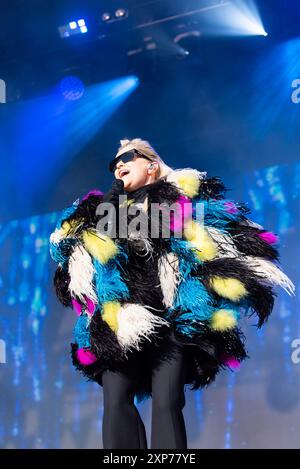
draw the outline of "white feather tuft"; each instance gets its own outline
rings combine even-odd
[[[97,297],[93,287],[93,279],[95,271],[92,261],[90,256],[83,246],[78,245],[80,246],[76,246],[69,260],[68,268],[70,279],[69,290],[72,296],[77,296],[81,301],[85,301],[84,295],[91,299],[96,305],[98,302]]]
[[[249,256],[245,256],[245,261],[250,269],[258,276],[262,278],[262,282],[271,285],[277,285],[281,287],[290,295],[295,295],[295,286],[288,276],[273,262],[262,258]]]
[[[206,226],[209,233],[215,242],[217,246],[218,250],[216,258],[229,257],[231,258],[236,257],[244,257],[244,255],[237,250],[235,245],[232,239],[229,235],[225,234],[217,228]]]
[[[256,228],[263,229],[263,226],[255,222],[248,218],[243,219],[245,220],[240,221],[240,222],[242,225],[251,226]]]
[[[163,256],[161,256],[158,262],[158,270],[161,288],[163,295],[163,300],[166,307],[172,307],[173,303],[179,281],[180,281],[179,262],[177,254],[171,252]]]
[[[193,168],[192,168],[186,167],[188,168],[185,168],[173,170],[167,175],[166,180],[166,181],[174,183],[177,185],[178,181],[181,177],[192,177],[196,179],[202,179],[207,176],[207,172],[201,172]]]
[[[202,179],[207,176],[207,172],[201,172],[193,168],[188,167],[186,168],[176,169],[171,171],[167,176],[166,180],[170,182],[176,182],[179,176],[184,175],[184,176],[188,175],[192,175]]]
[[[243,255],[245,254],[239,252],[236,248],[233,241],[229,235],[223,234],[220,230],[211,227],[207,227],[210,234],[218,246],[218,258],[222,257],[239,258],[244,261],[248,268],[254,272],[261,279],[260,282],[269,285],[277,285],[281,287],[290,295],[295,295],[295,286],[289,278],[274,262],[260,257]]]
[[[51,233],[50,238],[50,242],[53,244],[58,244],[61,240],[65,238],[65,235],[62,229],[55,228],[55,230]]]
[[[166,320],[151,313],[144,307],[138,304],[130,303],[124,303],[118,312],[118,324],[117,337],[120,344],[123,347],[125,352],[132,348],[135,349],[140,350],[141,339],[146,339],[151,341],[151,335],[155,333],[156,327],[164,325],[168,326],[170,325]]]

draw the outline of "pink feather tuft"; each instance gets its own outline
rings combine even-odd
[[[95,189],[90,191],[82,198],[82,202],[83,201],[87,199],[92,195],[103,195],[104,193],[102,191]]]
[[[85,296],[87,307],[88,312],[90,315],[94,315],[92,314],[94,313],[96,308],[96,304],[89,298]]]
[[[73,308],[76,312],[78,316],[81,314],[82,308],[81,304],[75,299],[72,298],[72,302]]]
[[[97,359],[97,358],[94,354],[94,353],[89,350],[83,348],[79,348],[77,351],[77,357],[80,363],[84,365],[90,365],[94,363]]]
[[[224,354],[222,358],[223,363],[227,366],[231,368],[232,370],[237,371],[239,370],[241,365],[240,361],[235,358],[234,357],[227,354]]]
[[[267,232],[259,233],[258,236],[262,239],[266,242],[266,243],[271,244],[277,243],[279,239],[278,236],[273,233],[269,231],[265,231]]]
[[[224,203],[225,208],[226,212],[231,213],[237,213],[238,211],[238,209],[233,202],[228,201]]]
[[[187,196],[182,195],[181,194],[177,200],[176,199],[176,204],[179,204],[178,210],[170,213],[170,229],[175,232],[178,232],[182,231],[184,221],[188,220],[188,219],[192,218],[193,209],[191,201]]]

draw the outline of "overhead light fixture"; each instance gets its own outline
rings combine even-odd
[[[108,12],[104,12],[101,16],[102,21],[106,22],[110,20],[111,18],[111,14]]]
[[[87,33],[88,31],[85,20],[82,18],[76,21],[74,20],[69,22],[68,24],[57,27],[61,38],[66,38],[74,35]]]
[[[123,8],[119,8],[113,13],[107,11],[102,13],[101,16],[101,20],[106,23],[110,23],[127,18],[128,16],[128,10],[127,10]]]
[[[211,15],[207,16],[207,21],[205,27],[205,33],[210,35],[219,36],[267,36],[268,34],[264,27],[262,18],[257,4],[257,0],[235,0],[228,3],[224,9],[214,11]]]
[[[118,18],[122,18],[128,15],[128,13],[125,9],[121,8],[120,8],[116,10],[115,13],[115,17]]]
[[[198,30],[190,30],[178,34],[173,38],[173,42],[177,49],[177,58],[182,59],[192,55],[196,61],[200,60],[201,52],[201,44],[200,40],[202,36],[201,32]]]

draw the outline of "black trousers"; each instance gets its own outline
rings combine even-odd
[[[160,362],[160,364],[152,369],[152,411],[151,434],[151,449],[187,449],[187,441],[184,418],[182,411],[185,405],[185,394],[184,390],[186,363],[184,349],[170,340],[167,345],[171,353],[172,357]],[[131,375],[125,372],[105,370],[102,375],[104,403],[104,410],[102,427],[103,449],[147,449],[147,442],[144,424],[134,403],[134,396],[135,382]],[[137,378],[140,369],[143,365],[142,359],[139,363],[135,363],[135,371]]]

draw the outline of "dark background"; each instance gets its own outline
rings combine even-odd
[[[256,2],[268,36],[244,36],[219,33],[218,27],[206,25],[209,11],[137,29],[140,24],[178,14],[218,2],[198,0],[184,2],[180,1],[80,1],[1,1],[0,56],[0,76],[7,82],[7,105],[0,107],[1,200],[8,199],[12,202],[1,204],[0,219],[6,220],[59,209],[85,193],[93,186],[107,190],[111,182],[107,173],[107,163],[115,154],[121,138],[141,137],[149,140],[170,166],[190,166],[223,176],[228,186],[234,191],[240,189],[240,171],[297,160],[299,148],[299,122],[295,117],[299,107],[291,103],[291,83],[299,69],[299,43],[300,3],[292,0],[264,0]],[[98,110],[98,118],[104,120],[96,132],[86,140],[83,149],[71,143],[75,133],[55,125],[55,112],[46,120],[48,108],[38,99],[49,94],[66,75],[75,75],[82,79],[86,87],[130,75],[138,77],[139,85],[113,114],[108,117]],[[85,18],[89,26],[88,33],[61,40],[57,30],[58,26],[81,17]],[[112,11],[121,6],[129,10],[128,18],[111,24],[101,23],[101,12]],[[179,32],[200,31],[200,38],[189,37],[179,44],[191,54],[179,57],[173,39]],[[156,49],[128,57],[127,52],[145,46],[145,37],[156,43]],[[57,155],[64,144],[63,137],[69,146],[67,150]],[[87,111],[83,108],[78,118],[84,120]],[[54,125],[46,134],[41,131],[50,124]],[[56,148],[52,142],[59,138]]]

